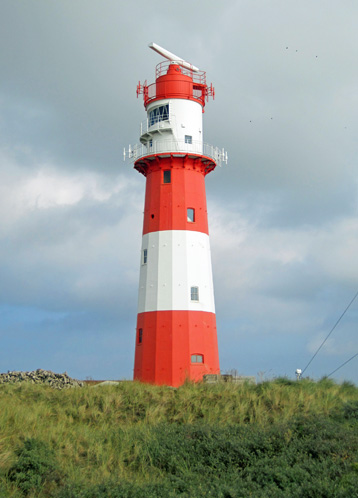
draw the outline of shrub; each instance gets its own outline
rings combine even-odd
[[[16,484],[19,489],[24,495],[28,495],[31,491],[40,490],[45,486],[49,488],[55,488],[61,481],[56,460],[53,452],[45,442],[32,438],[25,440],[22,446],[16,450],[17,459],[8,472],[8,479]]]
[[[358,401],[351,401],[344,404],[343,408],[344,418],[350,420],[358,420]]]
[[[80,486],[82,485],[68,485],[64,487],[56,494],[56,498],[145,498],[173,498],[177,496],[174,489],[170,486],[170,482],[166,481],[159,484],[147,484],[142,486],[128,482],[124,482],[120,484],[111,482],[94,485]]]

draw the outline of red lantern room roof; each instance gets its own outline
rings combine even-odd
[[[139,82],[137,89],[137,96],[143,92],[144,105],[146,109],[150,103],[158,100],[169,99],[184,99],[196,101],[202,105],[204,112],[205,103],[211,95],[214,99],[215,92],[213,86],[208,87],[206,83],[206,73],[203,71],[197,71],[195,72],[180,65],[180,62],[170,62],[166,61],[159,63],[156,67],[156,82],[148,86],[145,81],[143,85]]]

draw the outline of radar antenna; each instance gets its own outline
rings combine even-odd
[[[181,58],[154,43],[150,43],[148,46],[153,50],[164,57],[169,60],[177,63],[183,67],[190,70],[194,72],[199,72],[199,68],[198,68],[187,62]]]

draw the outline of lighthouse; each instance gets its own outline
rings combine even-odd
[[[148,46],[166,59],[156,66],[155,82],[151,84],[138,84],[137,95],[143,94],[146,117],[140,128],[140,144],[129,147],[129,156],[134,158],[134,168],[146,178],[146,184],[140,267],[137,322],[135,340],[134,380],[160,385],[179,386],[187,380],[202,381],[205,374],[216,374],[220,373],[211,259],[205,186],[205,176],[214,170],[217,164],[227,160],[226,152],[203,142],[203,116],[205,104],[210,96],[214,97],[214,88],[206,84],[206,73],[154,43]]]

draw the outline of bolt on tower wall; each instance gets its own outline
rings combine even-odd
[[[220,373],[219,364],[216,322],[205,188],[205,177],[225,155],[221,150],[203,144],[202,118],[206,99],[215,92],[206,85],[205,74],[181,60],[159,63],[156,68],[156,82],[151,85],[138,85],[137,94],[143,93],[147,119],[141,126],[140,146],[129,149],[130,156],[135,157],[134,168],[146,177],[146,184],[136,336],[135,347],[134,379],[149,383],[179,386],[187,379],[195,381],[202,380],[203,375]]]

